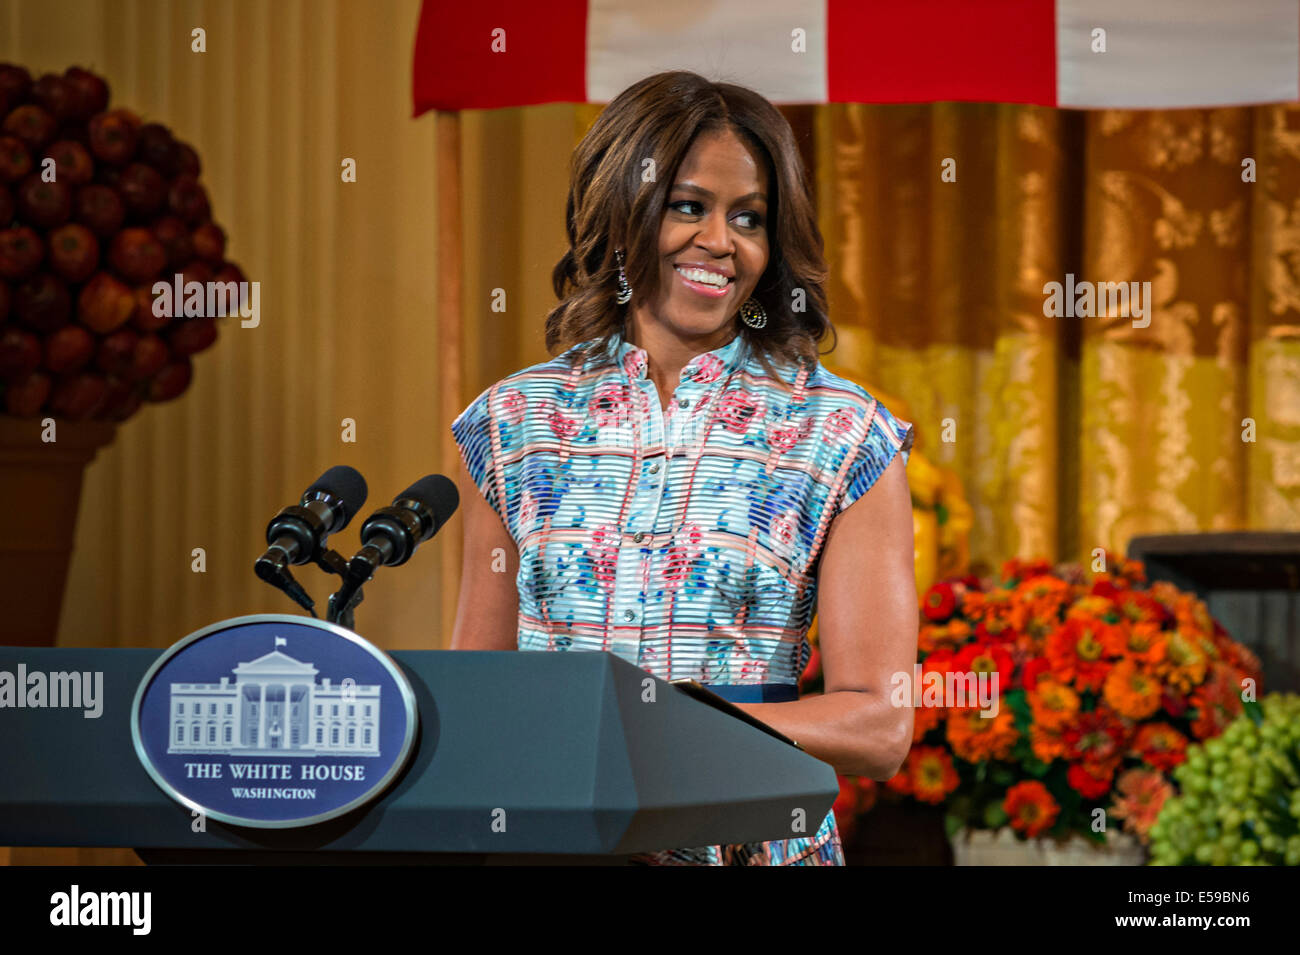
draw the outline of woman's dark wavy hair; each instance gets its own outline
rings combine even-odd
[[[572,154],[565,226],[570,247],[552,271],[552,283],[559,302],[546,316],[546,346],[553,353],[593,339],[592,351],[605,347],[611,336],[623,329],[629,307],[616,304],[618,264],[614,249],[625,248],[625,273],[637,299],[653,294],[659,275],[658,236],[669,193],[681,163],[697,136],[730,129],[765,158],[769,180],[768,217],[769,263],[752,293],[769,316],[765,327],[756,331],[738,320],[739,329],[768,373],[773,375],[772,361],[792,364],[817,359],[819,342],[835,332],[828,317],[824,285],[828,272],[804,166],[790,126],[778,109],[761,95],[743,86],[711,81],[688,70],[654,74],[627,88],[606,106]],[[655,177],[642,182],[645,160],[654,159]],[[796,290],[802,291],[802,312],[794,309]]]

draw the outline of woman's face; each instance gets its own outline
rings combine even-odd
[[[741,305],[749,298],[769,260],[767,221],[768,176],[761,156],[729,130],[699,135],[686,154],[671,188],[659,233],[659,284],[653,298],[648,302],[649,318],[660,323],[682,338],[714,335],[730,325]],[[711,285],[708,277],[683,275],[692,267],[702,268],[713,277]]]

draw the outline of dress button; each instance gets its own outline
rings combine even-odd
[[[632,621],[635,617],[635,613],[630,609],[624,611],[624,619],[628,621]]]
[[[679,399],[678,403],[681,408],[685,409],[689,407],[690,403],[690,399]]]
[[[643,541],[645,536],[644,532],[636,532],[633,537],[634,541],[639,543]]]
[[[655,463],[649,468],[649,472],[653,474],[658,472],[661,466],[657,463]]]

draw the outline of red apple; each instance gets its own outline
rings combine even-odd
[[[95,354],[96,367],[103,372],[113,375],[126,375],[134,365],[134,350],[140,336],[135,330],[124,326],[108,335],[100,342]]]
[[[32,170],[32,157],[25,144],[17,138],[12,136],[0,136],[0,181],[9,182],[16,182],[24,177]]]
[[[138,220],[144,220],[153,216],[163,204],[167,193],[166,184],[162,176],[151,166],[141,162],[133,162],[123,170],[117,184],[117,189],[121,194],[128,213]]]
[[[65,71],[64,77],[73,92],[74,113],[73,118],[85,122],[96,114],[107,109],[110,97],[110,90],[105,80],[96,74],[79,67],[71,67]]]
[[[154,222],[152,228],[155,236],[163,246],[167,256],[167,268],[174,270],[183,266],[194,257],[194,245],[188,228],[182,220],[174,216],[164,216]]]
[[[6,413],[12,416],[26,418],[37,417],[41,412],[52,390],[52,380],[48,373],[38,370],[9,382],[5,390]]]
[[[216,341],[218,334],[216,318],[208,316],[179,319],[172,323],[166,335],[168,344],[174,355],[189,355],[198,353],[208,348]]]
[[[49,238],[49,266],[56,274],[70,282],[79,283],[89,278],[97,268],[99,259],[99,244],[91,230],[81,224],[68,223],[53,231]]]
[[[25,278],[34,272],[44,258],[44,246],[38,234],[28,226],[20,226],[0,231],[0,277],[8,279],[20,279]]]
[[[13,308],[16,318],[28,327],[39,332],[52,332],[68,324],[72,316],[72,305],[71,294],[66,284],[48,272],[38,272],[15,287]]]
[[[41,76],[32,86],[31,97],[34,102],[42,107],[60,123],[72,119],[77,102],[75,90],[63,77],[53,73],[48,73]]]
[[[90,119],[88,128],[91,150],[95,156],[106,163],[118,165],[130,161],[136,149],[139,121],[129,111],[120,109],[98,113]]]
[[[110,238],[120,229],[125,218],[125,207],[115,190],[105,185],[93,184],[82,187],[77,193],[74,204],[74,215],[76,220],[86,225],[101,239]]]
[[[197,179],[201,173],[201,163],[197,152],[187,143],[177,140],[175,144],[175,169],[177,174],[184,174],[192,176]]]
[[[85,146],[73,140],[64,139],[56,142],[46,149],[45,156],[54,160],[57,180],[71,186],[81,186],[90,182],[94,174],[94,163]]]
[[[223,230],[216,223],[208,222],[195,229],[192,235],[194,253],[200,258],[216,266],[221,264],[224,257],[226,238]]]
[[[132,290],[109,273],[99,272],[91,278],[81,290],[78,301],[78,320],[92,330],[102,335],[107,335],[127,321],[135,310],[136,304]]]
[[[182,278],[182,289],[190,282],[197,282],[205,285],[214,278],[214,272],[211,266],[198,259],[193,259],[180,270]],[[174,303],[174,311],[178,314],[182,313],[181,303]]]
[[[170,177],[177,171],[176,166],[177,153],[175,141],[170,131],[163,125],[156,123],[149,123],[141,127],[137,148],[137,160],[148,164],[164,175]]]
[[[169,324],[173,320],[171,315],[156,315],[153,308],[156,297],[153,292],[151,285],[139,285],[134,290],[136,305],[132,314],[131,323],[134,328],[142,332],[151,332],[159,330]]]
[[[170,362],[149,382],[148,393],[148,400],[152,402],[160,402],[173,399],[181,394],[188,386],[192,378],[192,365],[189,358],[182,356]]]
[[[108,376],[106,394],[103,404],[93,417],[103,420],[121,421],[127,419],[137,411],[143,402],[143,388],[137,383],[118,377]]]
[[[17,107],[11,111],[5,119],[2,127],[5,133],[20,139],[32,153],[38,151],[52,140],[58,128],[58,122],[52,114],[41,106],[29,103]]]
[[[0,115],[4,115],[25,100],[29,94],[32,84],[30,73],[23,67],[8,63],[0,65]]]
[[[85,366],[96,353],[96,340],[94,335],[83,326],[73,323],[59,329],[48,336],[45,341],[42,365],[55,375],[78,370]]]
[[[93,372],[80,372],[62,377],[56,380],[50,397],[50,412],[56,416],[72,420],[84,420],[93,416],[100,408],[107,397],[108,385],[104,376]]]
[[[171,357],[170,351],[165,341],[158,335],[150,333],[140,335],[134,346],[132,364],[126,375],[131,379],[139,381],[154,378],[168,362]]]
[[[206,192],[194,176],[183,174],[173,179],[168,195],[168,204],[170,211],[192,225],[196,225],[208,218],[210,209]]]
[[[37,369],[42,361],[42,350],[40,338],[30,331],[15,325],[0,327],[0,379],[11,380],[24,376]]]
[[[236,293],[226,299],[229,303],[226,315],[234,314],[244,299],[244,284],[246,280],[245,276],[237,266],[227,261],[217,271],[212,278],[212,282],[225,284],[234,283],[236,287]]]
[[[108,259],[114,270],[125,279],[134,283],[149,282],[156,278],[166,264],[166,251],[150,229],[144,228],[127,228],[118,233],[113,239],[109,248]]]
[[[32,173],[19,185],[16,195],[19,217],[30,224],[49,230],[68,220],[72,212],[72,189],[67,183],[57,181],[44,182],[39,174]]]

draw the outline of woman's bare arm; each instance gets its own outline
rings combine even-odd
[[[470,478],[462,460],[457,473],[457,483],[460,496],[464,544],[461,582],[457,614],[452,636],[451,650],[517,650],[518,618],[518,597],[516,582],[519,563],[517,546],[499,517]]]
[[[833,520],[819,569],[818,588],[819,645],[824,673],[825,694],[784,703],[737,704],[742,708],[798,742],[807,752],[833,765],[839,773],[885,780],[897,771],[910,748],[913,730],[912,708],[892,706],[889,699],[895,674],[903,673],[910,684],[917,651],[919,619],[914,570],[914,542],[910,493],[901,456],[896,456],[871,489]]]

